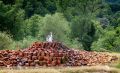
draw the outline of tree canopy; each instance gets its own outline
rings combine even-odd
[[[78,48],[90,51],[94,50],[99,51],[120,51],[120,29],[120,1],[118,0],[0,0],[0,33],[6,35],[6,36],[10,35],[11,37],[6,39],[10,39],[15,42],[14,45],[24,42],[31,42],[35,40],[44,41],[45,41],[46,34],[47,35],[51,32],[53,32],[54,40],[57,41],[65,43],[69,46],[73,48],[79,47]],[[3,37],[1,34],[0,36]]]

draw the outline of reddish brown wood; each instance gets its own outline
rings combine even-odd
[[[66,66],[74,66],[89,65],[93,65],[102,64],[117,60],[118,58],[115,56],[111,56],[106,54],[94,52],[83,51],[75,50],[70,49],[60,43],[56,42],[36,42],[34,43],[29,47],[25,49],[21,50],[0,50],[0,66],[5,66],[9,65],[12,66],[16,66],[20,64],[22,66],[55,66],[59,65]]]

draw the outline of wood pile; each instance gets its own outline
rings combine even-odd
[[[117,59],[117,57],[113,56],[115,57],[105,54],[101,53],[93,52],[82,51],[69,49],[69,48],[65,46],[60,43],[56,42],[36,42],[34,43],[29,47],[25,49],[21,50],[0,50],[0,66],[7,66],[5,67],[10,66],[76,66],[87,65],[91,65],[102,64],[110,62]]]

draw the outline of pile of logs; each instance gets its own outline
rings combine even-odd
[[[69,48],[65,46],[60,43],[56,42],[36,42],[34,43],[29,47],[25,49],[21,50],[0,50],[0,66],[7,66],[5,67],[10,66],[76,66],[87,65],[91,65],[102,64],[110,62],[113,60],[115,60],[118,58],[105,54],[101,53],[93,52],[82,51],[69,49]]]
[[[68,53],[67,58],[68,56],[68,62],[65,64],[68,66],[75,66],[88,65],[88,66],[101,64],[110,63],[112,61],[118,60],[117,59],[117,57],[112,56],[108,55],[104,53],[92,52],[84,51],[80,51],[70,50]],[[114,57],[114,59],[112,58]]]

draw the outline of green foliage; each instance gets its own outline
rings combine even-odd
[[[93,24],[89,18],[86,18],[76,17],[72,22],[71,26],[72,32],[73,37],[78,39],[78,41],[82,43],[85,49],[85,50],[89,50],[90,51],[91,50],[90,47],[93,40],[95,28],[94,28]]]
[[[46,35],[50,33],[51,32],[53,32],[53,36],[55,40],[63,42],[63,41],[67,39],[69,35],[71,30],[70,29],[69,24],[61,13],[57,13],[53,15],[47,15],[43,18],[42,23],[43,26],[42,27],[40,31],[39,29],[39,35],[38,36],[45,39]]]
[[[22,40],[18,41],[14,41],[12,45],[12,48],[10,49],[24,49],[28,47],[34,42],[38,41],[39,40],[31,36],[28,36]]]
[[[106,0],[67,0],[63,1],[65,0],[61,1],[63,0],[58,0],[58,5],[57,3],[59,11],[62,12],[63,12],[63,13],[67,19],[67,20],[71,21],[72,18],[73,20],[75,16],[77,16],[81,15],[79,16],[84,15],[81,17],[94,17],[98,16],[103,17],[101,16],[107,15],[108,11],[109,13],[109,9],[110,9],[108,4],[104,2]]]
[[[25,10],[26,14],[25,12],[26,16],[26,17],[30,17],[35,14],[39,14],[39,15],[43,16],[48,13],[52,13],[51,14],[55,13],[55,12],[57,9],[55,1],[56,2],[55,0],[24,0],[23,2],[23,6],[21,7]]]
[[[96,16],[101,16],[101,17],[105,15],[101,12],[103,12],[107,14],[109,8],[108,5],[101,0],[83,0],[85,1],[81,0],[77,1],[69,0],[70,1],[66,2],[63,1],[63,6],[64,5],[65,5],[66,10],[65,8],[63,11],[64,11],[64,14],[68,20],[69,21],[71,21],[71,25],[72,35],[73,38],[77,38],[80,43],[82,43],[82,44],[84,47],[84,49],[89,51],[92,49],[90,48],[92,43],[94,39],[95,31],[96,31],[95,29],[94,22],[93,24],[92,20],[96,19]],[[100,7],[101,4],[104,7]],[[63,8],[62,8],[63,10],[64,6]],[[67,3],[65,4],[64,3]]]
[[[1,32],[0,33],[0,50],[6,49],[10,49],[12,45],[13,40],[12,40],[11,36],[5,33]]]
[[[44,17],[39,16],[41,15],[35,15],[30,18],[26,20],[25,19],[25,24],[26,28],[24,28],[24,33],[25,33],[24,35],[26,36],[31,35],[31,36],[36,38],[42,41],[45,41],[46,36],[51,32],[53,32],[53,36],[55,41],[63,42],[65,44],[73,48],[81,48],[81,44],[76,40],[70,39],[70,32],[71,32],[69,24],[64,17],[63,14],[59,13],[57,13],[53,15],[47,15]]]
[[[20,9],[19,6],[19,2],[18,5],[10,6],[12,5],[6,5],[2,3],[4,2],[0,1],[0,11],[1,9],[0,14],[0,29],[1,27],[0,31],[6,31],[12,34],[14,39],[17,40],[19,40],[23,38],[22,32],[23,34],[22,27],[24,27],[23,25],[24,19],[24,10]]]
[[[25,27],[23,27],[24,29],[24,35],[25,37],[29,35],[35,37],[37,37],[39,30],[41,30],[42,26],[42,19],[44,18],[39,15],[35,15],[30,18],[25,20]]]
[[[83,50],[84,48],[84,47],[81,42],[80,42],[76,39],[72,39],[70,38],[66,40],[62,43],[64,44],[68,46],[70,46],[68,47],[72,49],[76,49]]]
[[[21,9],[17,12],[19,13],[16,13],[15,21],[14,22],[14,26],[13,27],[17,29],[12,29],[11,32],[12,33],[15,40],[19,40],[23,39],[24,35],[23,27],[24,28],[25,27],[24,22],[24,12],[25,14],[24,10]]]
[[[25,36],[30,35],[34,37],[38,38],[42,40],[45,40],[45,38],[47,35],[48,34],[51,32],[53,32],[54,39],[57,40],[61,41],[61,42],[67,38],[70,33],[70,29],[69,24],[61,13],[57,13],[53,15],[47,15],[44,17],[38,16],[40,15],[35,15],[30,18],[26,20],[25,19],[25,24],[27,28],[24,28]]]
[[[119,68],[120,68],[120,62],[119,65],[118,63],[116,67]]]
[[[118,27],[115,31],[114,29],[114,28],[109,30],[105,29],[104,32],[104,34],[96,41],[92,44],[92,46],[93,50],[102,51],[116,51],[116,52],[120,51],[120,34],[119,33],[120,31],[117,29],[119,29]]]
[[[118,26],[120,23],[120,11],[116,12],[115,14],[111,15],[108,17],[111,23],[110,25],[115,27],[119,27]]]
[[[21,48],[25,48],[33,42],[38,40],[43,41],[45,41],[45,37],[51,32],[53,32],[53,36],[55,41],[58,41],[63,43],[71,47],[72,48],[83,48],[88,51],[92,50],[101,51],[120,51],[120,14],[119,1],[115,1],[101,0],[0,0],[0,31],[9,33],[13,36],[12,39],[15,41],[12,43],[13,49],[14,49],[18,47]],[[104,18],[106,18],[109,23],[106,25],[104,21],[99,20]],[[10,36],[9,39],[11,39],[12,38]],[[105,26],[104,28],[103,25]]]

